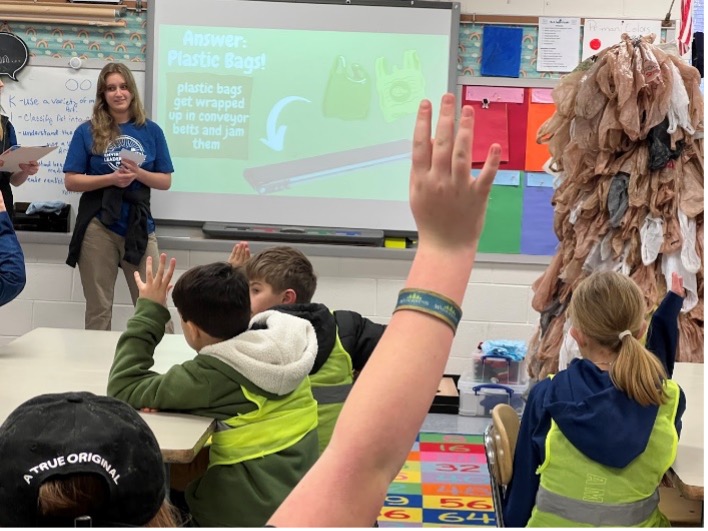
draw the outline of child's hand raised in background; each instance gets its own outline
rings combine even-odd
[[[234,267],[243,266],[251,257],[249,246],[247,241],[242,241],[234,245],[232,252],[229,257],[228,262]]]
[[[146,260],[146,279],[144,283],[141,279],[139,272],[135,272],[135,279],[139,292],[139,297],[150,300],[167,307],[167,295],[174,285],[170,284],[174,271],[176,263],[176,259],[171,257],[167,270],[165,270],[165,266],[167,259],[166,253],[160,255],[157,272],[153,275],[152,257],[148,256]]]
[[[675,272],[672,272],[672,278],[671,287],[670,291],[678,295],[683,298],[685,298],[686,294],[685,290],[683,286],[683,280],[682,276]]]

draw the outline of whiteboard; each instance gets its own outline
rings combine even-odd
[[[49,154],[40,161],[40,170],[19,187],[13,187],[13,194],[16,202],[50,201],[59,200],[72,204],[75,215],[81,193],[67,191],[64,186],[63,168],[69,144],[75,130],[81,123],[90,119],[95,98],[98,75],[104,62],[99,62],[99,68],[83,68],[76,70],[69,67],[64,59],[62,66],[29,65],[18,74],[18,83],[3,77],[4,86],[0,100],[4,113],[8,116],[16,130],[18,144],[23,145],[58,145],[58,149]],[[132,69],[141,97],[144,92],[145,72]]]

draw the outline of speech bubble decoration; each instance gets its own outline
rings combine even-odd
[[[29,51],[24,41],[14,34],[7,32],[0,32],[0,75],[6,75],[16,82],[17,80],[16,74],[25,67],[28,61],[29,55]]]

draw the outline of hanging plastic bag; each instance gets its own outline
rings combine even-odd
[[[323,101],[323,113],[325,117],[346,120],[364,120],[369,116],[371,97],[371,88],[369,76],[361,65],[354,63],[348,68],[345,57],[340,55],[336,57],[330,73]]]

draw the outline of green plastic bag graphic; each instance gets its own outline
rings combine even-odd
[[[379,104],[385,120],[391,122],[402,116],[416,113],[421,99],[425,98],[425,80],[421,69],[420,58],[415,50],[406,50],[404,54],[402,68],[394,66],[390,74],[386,59],[382,57],[376,59],[376,85],[379,97]]]
[[[325,117],[347,120],[365,120],[369,114],[371,98],[371,89],[369,75],[361,65],[353,63],[348,71],[345,57],[340,55],[336,57],[331,71],[325,92],[323,103],[323,113]]]

